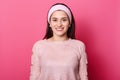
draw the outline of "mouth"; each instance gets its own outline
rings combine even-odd
[[[58,31],[63,31],[65,29],[61,27],[59,28],[54,28]]]

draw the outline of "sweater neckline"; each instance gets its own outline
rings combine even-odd
[[[69,38],[68,40],[60,41],[49,41],[46,39],[44,39],[45,42],[53,44],[62,44],[67,43],[71,40],[73,39]]]

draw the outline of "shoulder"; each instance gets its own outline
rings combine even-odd
[[[33,45],[33,47],[39,46],[43,44],[44,42],[44,40],[40,40],[36,41]]]
[[[43,40],[39,40],[37,41],[33,44],[32,52],[33,50],[33,52],[41,48],[45,41]]]
[[[72,41],[72,44],[74,44],[78,46],[85,47],[85,45],[83,41],[75,39],[70,40]]]
[[[74,39],[70,40],[72,41],[71,44],[72,42],[72,46],[73,44],[76,49],[76,51],[79,51],[77,53],[79,60],[81,56],[86,55],[86,51],[84,42],[80,40]]]

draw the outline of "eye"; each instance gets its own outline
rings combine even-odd
[[[54,19],[52,21],[56,22],[58,20]]]
[[[62,21],[64,21],[64,22],[69,20],[67,18],[63,18]]]
[[[67,19],[63,19],[63,21],[67,21]]]
[[[56,22],[57,20],[57,18],[52,18],[51,21]]]

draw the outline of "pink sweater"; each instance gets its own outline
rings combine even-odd
[[[31,66],[30,80],[88,80],[87,73],[87,59],[85,50],[85,46],[83,42],[74,39],[70,39],[66,41],[60,41],[52,42],[45,39],[46,40],[41,40],[36,42],[33,47],[33,52],[31,62],[32,65]]]

